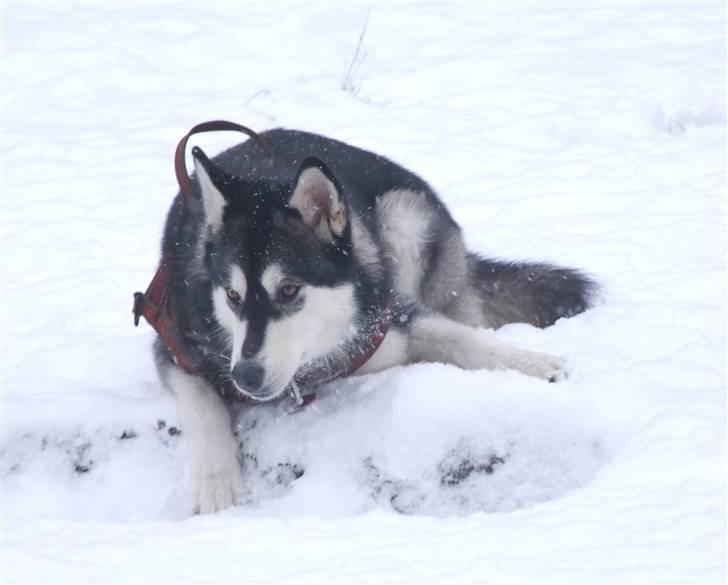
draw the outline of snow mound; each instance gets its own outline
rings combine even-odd
[[[291,414],[286,402],[240,409],[235,426],[248,493],[241,504],[253,516],[351,516],[379,509],[410,515],[455,516],[481,512],[506,512],[555,499],[587,483],[608,459],[612,440],[597,417],[565,391],[565,385],[551,385],[511,373],[482,374],[431,363],[348,380],[322,389],[313,407]],[[90,422],[84,425],[18,428],[4,440],[1,471],[14,515],[134,522],[155,519],[181,519],[190,514],[184,435],[171,419],[147,419],[133,424]],[[442,386],[430,383],[434,379],[443,381]]]
[[[509,373],[484,375],[435,364],[396,369],[364,380],[350,380],[323,391],[313,408],[288,416],[278,407],[262,407],[244,410],[238,419],[237,432],[243,440],[244,466],[252,501],[263,511],[272,506],[291,514],[332,516],[357,514],[379,508],[401,513],[437,516],[463,515],[478,512],[505,512],[555,499],[587,483],[609,456],[609,436],[592,412],[579,412],[577,405],[564,399],[564,389]]]

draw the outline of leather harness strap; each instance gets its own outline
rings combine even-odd
[[[140,316],[144,317],[147,321],[157,332],[163,340],[175,363],[186,372],[193,375],[200,374],[199,369],[184,349],[182,344],[170,310],[169,285],[171,262],[171,258],[165,257],[161,262],[159,267],[145,293],[135,292],[133,309],[134,317],[134,325],[138,326]]]
[[[186,350],[170,309],[170,281],[173,256],[168,252],[163,257],[157,270],[145,293],[135,292],[133,305],[134,325],[138,326],[141,315],[157,331],[175,363],[188,374],[200,376],[201,370]],[[370,359],[384,340],[392,319],[392,305],[388,302],[377,317],[356,340],[348,353],[346,362],[333,370],[327,369],[312,372],[297,372],[289,389],[299,407],[304,407],[315,399],[315,393],[300,394],[298,386],[311,387],[351,375]],[[205,132],[228,130],[240,131],[253,139],[273,162],[273,151],[263,137],[244,126],[227,121],[217,120],[202,123],[195,126],[179,141],[175,153],[175,172],[186,207],[192,207],[195,196],[185,163],[187,141],[194,134]],[[246,397],[237,390],[228,376],[215,385],[218,392],[224,397],[244,401]]]
[[[190,178],[187,172],[185,160],[187,142],[192,135],[200,133],[229,130],[242,132],[251,138],[264,152],[273,163],[274,159],[273,151],[265,139],[252,130],[244,126],[232,122],[221,120],[214,120],[201,123],[194,126],[179,142],[176,148],[175,155],[175,172],[178,183],[186,205],[190,207],[195,197]]]

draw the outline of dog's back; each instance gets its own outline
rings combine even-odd
[[[381,246],[382,258],[391,264],[393,279],[399,293],[412,298],[424,306],[467,324],[494,327],[513,322],[525,322],[540,327],[549,326],[562,317],[570,317],[583,311],[589,306],[596,291],[595,283],[579,271],[550,265],[544,262],[510,262],[497,260],[466,252],[459,227],[430,185],[420,177],[382,156],[327,137],[299,131],[276,129],[263,133],[276,155],[276,168],[272,170],[260,148],[251,141],[238,145],[221,154],[214,160],[231,173],[262,174],[276,180],[292,182],[300,162],[311,155],[324,159],[342,185],[350,206]]]
[[[340,184],[353,219],[353,243],[363,261],[388,273],[384,282],[392,281],[398,294],[424,308],[472,326],[498,327],[510,322],[524,322],[540,327],[549,326],[562,317],[570,317],[583,311],[591,304],[597,288],[593,281],[577,270],[557,267],[545,262],[508,262],[485,257],[466,251],[460,228],[436,193],[426,181],[385,157],[327,137],[296,130],[274,129],[262,133],[275,155],[274,166],[252,139],[237,145],[212,158],[214,162],[231,175],[291,185],[302,162],[312,155],[324,160]]]

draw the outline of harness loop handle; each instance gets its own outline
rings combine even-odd
[[[194,193],[191,181],[186,168],[185,156],[188,139],[193,135],[200,133],[219,131],[238,131],[250,137],[264,152],[269,159],[274,163],[274,157],[272,149],[266,140],[261,136],[252,130],[239,124],[223,120],[214,120],[201,123],[194,126],[188,132],[179,142],[176,148],[175,155],[175,172],[178,183],[186,205],[190,206],[194,199]]]

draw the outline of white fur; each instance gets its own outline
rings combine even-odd
[[[562,358],[550,355],[520,349],[502,342],[490,332],[484,329],[471,327],[445,317],[432,315],[420,317],[414,320],[409,337],[409,359],[413,362],[438,362],[456,365],[464,369],[487,369],[491,370],[510,369],[529,375],[548,380],[558,380],[564,376]]]
[[[408,363],[408,339],[406,335],[398,331],[390,329],[381,345],[368,361],[355,372],[356,375],[373,373],[396,366]]]
[[[380,197],[377,202],[377,212],[380,225],[385,255],[391,258],[394,271],[394,278],[397,290],[414,298],[419,298],[418,291],[422,276],[422,252],[429,239],[429,226],[432,215],[429,206],[423,205],[425,198],[424,194],[407,190],[393,190]]]
[[[261,277],[261,283],[268,293],[269,298],[274,299],[278,288],[283,280],[284,276],[283,272],[278,264],[270,264],[264,271]]]
[[[213,183],[203,166],[195,158],[195,171],[202,197],[203,205],[207,224],[214,233],[222,224],[223,213],[227,202],[220,191]]]
[[[239,319],[229,306],[226,292],[224,287],[215,287],[213,290],[213,303],[214,313],[217,321],[227,332],[232,340],[231,345],[230,365],[231,369],[242,352],[242,347],[247,331],[247,322]]]
[[[486,369],[492,370],[511,369],[529,375],[548,380],[557,380],[563,377],[563,359],[555,356],[523,350],[502,342],[487,330],[468,326],[443,316],[419,316],[414,320],[411,330],[406,334],[390,329],[382,344],[375,353],[356,373],[357,375],[377,372],[394,366],[420,362],[437,362],[455,365],[469,370]]]
[[[243,485],[240,465],[238,459],[238,445],[232,433],[230,417],[227,409],[214,389],[201,378],[186,374],[176,367],[170,367],[164,379],[166,384],[176,397],[179,414],[186,444],[190,454],[194,509],[201,514],[216,512],[231,506],[243,493]]]
[[[300,294],[304,295],[304,307],[290,316],[277,321],[270,321],[266,333],[264,345],[259,354],[266,368],[266,383],[282,392],[300,365],[312,359],[326,355],[337,347],[350,334],[350,330],[355,314],[354,286],[347,284],[336,287],[325,287],[305,286]]]
[[[357,215],[352,213],[350,217],[354,256],[367,274],[377,281],[381,278],[383,271],[383,267],[381,261],[381,251],[371,236],[370,232],[364,225],[362,221]]]
[[[239,294],[241,299],[245,298],[247,290],[247,280],[242,270],[239,266],[234,265],[231,269],[230,279],[231,283],[231,287]]]

